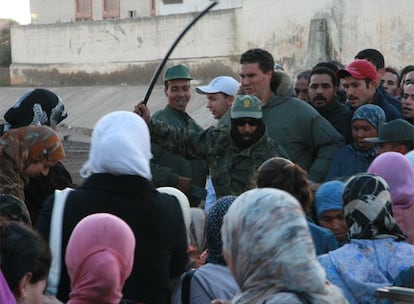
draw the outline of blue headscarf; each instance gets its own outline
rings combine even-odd
[[[371,125],[375,127],[376,130],[379,130],[380,125],[387,120],[384,112],[379,106],[371,104],[365,104],[356,109],[354,113],[352,118],[352,122],[357,119],[364,120],[368,121]]]

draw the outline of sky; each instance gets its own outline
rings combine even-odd
[[[30,0],[0,0],[0,19],[3,18],[12,19],[18,22],[22,25],[29,24],[31,20],[30,19]]]

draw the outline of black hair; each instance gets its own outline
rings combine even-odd
[[[326,74],[330,76],[332,83],[335,86],[333,87],[338,87],[339,83],[339,80],[335,73],[332,69],[325,67],[318,67],[311,70],[308,81],[309,80],[310,82],[311,77],[316,74]]]
[[[273,71],[274,64],[274,60],[272,55],[267,51],[263,49],[257,48],[253,49],[251,49],[247,51],[242,54],[240,60],[240,64],[244,64],[257,63],[260,69],[263,73],[265,73],[269,71]]]
[[[312,70],[306,70],[299,72],[296,76],[296,80],[298,80],[304,78],[309,81],[310,77],[310,74]]]
[[[398,80],[399,80],[399,74],[395,68],[391,67],[387,66],[389,67],[385,67],[385,72],[388,72],[393,74],[396,75]]]
[[[12,292],[16,293],[20,281],[26,273],[31,272],[32,276],[30,282],[36,283],[47,278],[51,263],[51,254],[49,246],[38,232],[21,223],[15,222],[9,222],[0,225],[0,267]]]
[[[381,69],[385,67],[385,63],[384,56],[378,50],[374,49],[364,49],[357,53],[357,54],[354,59],[365,59],[372,63],[376,68],[377,70]]]
[[[404,77],[407,74],[412,71],[414,71],[414,65],[408,65],[404,67],[403,67],[400,72],[399,77],[400,81],[401,83],[401,81]],[[403,83],[402,85],[404,85]]]

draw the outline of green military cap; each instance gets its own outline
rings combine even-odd
[[[188,68],[183,65],[179,64],[180,65],[175,65],[168,68],[165,73],[164,77],[164,81],[167,81],[175,79],[184,79],[191,80],[192,78],[189,73],[189,72]]]
[[[262,112],[261,108],[260,101],[256,96],[244,95],[238,95],[233,103],[230,114],[230,117],[233,119],[248,117],[248,118],[261,119],[262,117]]]

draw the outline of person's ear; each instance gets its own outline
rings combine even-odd
[[[30,272],[28,272],[24,274],[24,276],[20,279],[16,292],[16,296],[15,294],[18,303],[21,302],[26,299],[28,292],[29,285],[32,277],[32,273]]]
[[[381,68],[377,70],[378,78],[381,79],[385,73],[385,71],[386,73],[385,68]]]
[[[235,97],[236,96],[229,95],[228,97],[228,101],[227,102],[230,107],[231,107],[234,101]]]

